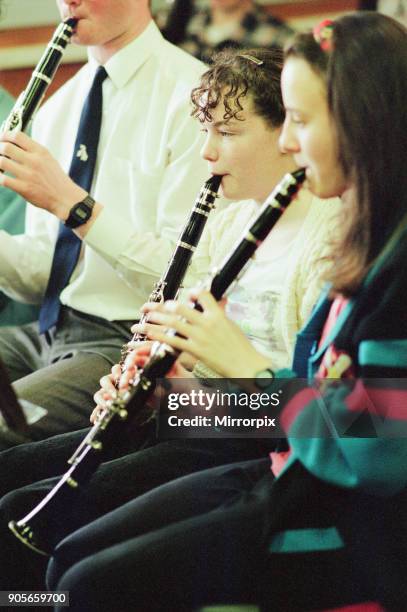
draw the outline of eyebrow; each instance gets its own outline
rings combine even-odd
[[[227,121],[223,120],[212,123],[215,128],[223,127],[221,126],[233,127],[239,125],[239,123],[235,120],[231,119]]]

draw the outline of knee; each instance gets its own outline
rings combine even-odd
[[[61,591],[65,591],[69,593],[69,608],[71,612],[82,610],[89,612],[94,609],[95,601],[91,598],[92,592],[91,585],[93,582],[92,578],[89,574],[89,570],[87,562],[83,561],[64,571],[59,564],[59,559],[53,557],[48,566],[46,582],[47,588],[51,590]]]
[[[57,586],[56,586],[59,582],[61,578],[64,573],[64,571],[61,566],[60,561],[54,554],[51,558],[47,567],[46,574],[46,588],[52,591],[57,590]]]
[[[79,564],[86,554],[83,550],[81,538],[82,530],[70,534],[59,542],[55,547],[47,569],[46,582],[50,590],[56,589],[56,586],[65,574],[70,568]]]
[[[66,540],[64,540],[58,544],[54,550],[48,565],[46,575],[46,582],[48,590],[57,590],[57,586],[64,575],[72,564],[73,565],[74,561],[70,560],[69,547],[69,543],[66,543]],[[69,590],[68,588],[63,590]]]
[[[70,612],[83,612],[84,609],[88,612],[96,612],[109,611],[115,608],[114,597],[112,591],[114,592],[113,584],[109,579],[109,573],[105,567],[103,572],[94,557],[88,557],[76,563],[70,567],[63,567],[59,565],[60,559],[53,557],[49,565],[47,575],[47,588],[51,590],[64,591],[69,593],[69,608]],[[119,609],[131,609],[129,608],[122,608],[118,601]]]

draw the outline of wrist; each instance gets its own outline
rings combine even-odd
[[[56,216],[64,223],[68,218],[71,210],[74,205],[84,200],[88,194],[88,192],[79,186],[74,183],[72,189],[62,195],[54,205],[52,212]]]
[[[256,354],[251,356],[247,361],[240,364],[236,364],[231,371],[227,376],[228,378],[245,379],[254,379],[259,371],[265,370],[270,368],[270,359],[256,352]]]

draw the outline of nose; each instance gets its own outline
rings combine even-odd
[[[81,2],[83,0],[59,0],[59,4],[61,5],[72,6],[78,6]]]
[[[293,126],[288,116],[286,116],[281,132],[279,139],[279,147],[282,153],[298,153],[300,149],[299,145],[298,140],[294,132]]]
[[[201,149],[200,154],[203,159],[209,162],[213,162],[217,161],[218,157],[219,157],[217,148],[214,143],[212,135],[208,132],[206,135],[205,141]]]

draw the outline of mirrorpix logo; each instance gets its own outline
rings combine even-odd
[[[240,391],[233,391],[193,389],[175,392],[173,386],[170,393],[165,396],[165,406],[160,412],[160,423],[159,427],[160,435],[166,437],[281,437],[281,430],[277,413],[280,403],[280,392],[272,393],[247,393]]]

